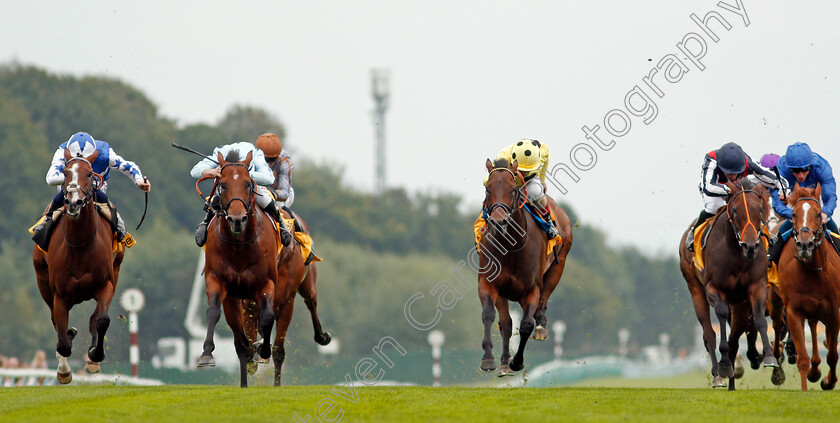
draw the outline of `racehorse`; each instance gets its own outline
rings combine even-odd
[[[76,328],[68,328],[69,311],[75,305],[94,298],[97,306],[90,318],[89,329],[91,337],[91,344],[85,369],[91,373],[98,373],[103,359],[105,334],[110,324],[108,310],[115,291],[124,251],[113,253],[113,233],[109,221],[99,213],[93,203],[95,191],[102,181],[101,175],[93,172],[91,164],[98,156],[98,151],[87,157],[71,157],[69,150],[65,149],[64,190],[65,194],[64,201],[65,212],[50,239],[47,254],[36,245],[33,249],[33,262],[40,294],[50,309],[52,321],[58,337],[57,348],[58,367],[57,380],[64,385],[72,380],[72,372],[66,358],[71,355],[72,342],[77,333]]]
[[[793,208],[793,243],[788,243],[783,249],[779,264],[781,296],[784,302],[791,335],[799,355],[797,361],[802,391],[807,390],[806,378],[813,383],[820,379],[821,373],[818,367],[821,361],[818,350],[816,326],[818,321],[826,325],[827,360],[830,373],[819,383],[823,390],[832,390],[837,382],[836,367],[838,359],[837,342],[840,328],[840,258],[829,241],[823,242],[827,236],[821,218],[821,186],[811,189],[802,188],[797,183],[789,200]],[[805,343],[804,326],[805,318],[810,326],[812,339],[812,354],[809,362]]]
[[[226,320],[233,333],[235,349],[240,362],[240,387],[247,387],[247,366],[255,354],[244,329],[241,299],[257,302],[259,332],[265,340],[269,339],[274,321],[275,284],[278,279],[277,260],[278,243],[273,221],[256,203],[256,186],[248,171],[253,155],[250,151],[241,163],[239,152],[233,149],[225,159],[219,152],[217,156],[221,174],[216,180],[220,204],[217,214],[208,227],[208,237],[205,247],[205,272],[206,292],[209,304],[206,314],[208,327],[203,352],[199,360],[199,367],[214,365],[212,353],[215,348],[213,340],[214,332],[221,315],[220,304],[223,308]],[[271,344],[265,341],[258,350],[260,357],[267,359],[271,354]],[[200,182],[211,177],[204,177],[196,183],[197,191]]]
[[[760,185],[753,187],[752,183],[744,179],[735,183],[727,183],[731,196],[726,205],[709,224],[708,244],[703,252],[705,271],[696,268],[692,255],[685,246],[685,238],[688,234],[688,230],[682,235],[680,247],[680,268],[691,294],[696,315],[703,329],[704,344],[712,362],[713,387],[726,387],[725,378],[729,378],[729,389],[734,390],[734,373],[733,362],[737,354],[739,336],[747,329],[752,311],[754,328],[761,337],[763,348],[762,366],[778,368],[778,362],[773,355],[767,334],[767,323],[765,317],[767,293],[767,264],[766,249],[761,241],[762,231],[769,216],[768,190]],[[709,309],[710,304],[714,308],[721,329],[720,346],[721,358],[719,364],[715,352],[715,333],[711,325]],[[726,335],[727,322],[732,329],[728,341]]]
[[[276,333],[272,355],[275,367],[274,385],[280,387],[282,366],[285,359],[285,340],[293,312],[294,302],[296,292],[302,296],[309,311],[313,325],[315,342],[321,345],[328,345],[331,340],[331,335],[322,329],[317,313],[317,269],[314,261],[306,265],[307,257],[303,256],[301,247],[296,241],[283,248],[278,258],[278,278],[275,284],[274,313],[276,317]],[[257,331],[256,304],[251,301],[247,301],[245,328],[250,340],[256,340]],[[309,227],[299,215],[294,216],[299,223],[303,232],[309,233]],[[256,373],[256,365],[248,369],[251,374]],[[284,218],[292,218],[285,210],[282,211]],[[294,235],[296,228],[292,227],[290,231]]]
[[[571,224],[565,213],[550,199],[550,205],[561,222],[562,244],[555,247],[554,255],[547,255],[547,237],[532,215],[524,209],[526,195],[516,182],[523,182],[516,160],[511,164],[502,158],[492,162],[488,159],[485,165],[489,173],[486,185],[485,207],[488,227],[478,244],[480,272],[478,276],[478,294],[482,307],[482,319],[484,326],[484,336],[482,344],[484,352],[480,367],[485,372],[497,369],[490,338],[491,325],[495,319],[495,310],[499,311],[499,326],[502,337],[502,352],[499,376],[507,376],[524,368],[524,349],[529,336],[534,332],[538,323],[545,330],[545,307],[549,296],[556,286],[562,274],[566,256],[571,245]],[[520,342],[515,356],[511,359],[509,348],[512,326],[508,301],[517,301],[523,309],[523,315],[520,325]],[[547,330],[536,339],[547,339]]]

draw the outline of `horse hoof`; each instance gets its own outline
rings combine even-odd
[[[254,350],[258,353],[251,358],[256,361],[268,360],[271,356],[271,349],[269,343],[265,348],[265,356],[263,353],[263,343],[264,345],[263,339],[254,343],[253,346]]]
[[[788,356],[787,360],[789,364],[794,365],[797,363],[798,356],[797,358],[796,354],[788,354]]]
[[[100,373],[101,369],[101,366],[99,362],[87,361],[85,365],[85,371],[88,373],[93,374]]]
[[[818,367],[813,370],[815,371],[809,371],[807,375],[807,377],[808,381],[814,383],[821,379],[821,372]]]
[[[725,378],[731,378],[733,377],[735,372],[734,369],[730,363],[725,364],[721,363],[719,366],[719,373],[720,377]]]
[[[727,381],[722,377],[720,376],[715,376],[712,383],[712,388],[718,388],[727,387],[728,385]]]
[[[515,374],[514,373],[508,365],[503,365],[499,368],[498,377],[512,376]]]
[[[780,366],[778,362],[774,356],[770,355],[764,358],[762,365],[765,367],[780,368]]]
[[[485,358],[487,359],[482,359],[480,367],[481,370],[485,372],[490,372],[496,370],[496,366],[495,359],[493,358]]]
[[[70,341],[72,341],[74,339],[78,332],[76,328],[75,327],[71,327],[71,328],[67,330],[67,336],[68,336]]]
[[[549,335],[548,331],[544,326],[540,325],[538,325],[534,330],[532,334],[531,338],[537,341],[544,341],[549,339]]]
[[[246,368],[247,374],[252,376],[256,374],[258,369],[258,363],[254,361],[249,361],[246,366]]]
[[[204,367],[215,367],[215,361],[212,355],[207,356],[201,355],[203,356],[200,356],[197,362],[197,367],[201,368]]]
[[[515,372],[521,371],[524,367],[524,360],[520,361],[517,361],[516,359],[512,359],[514,360],[511,360],[509,365],[510,369],[514,371]]]
[[[772,372],[771,381],[774,385],[779,386],[780,386],[785,383],[786,378],[785,374],[782,368],[774,368]]]
[[[756,370],[760,368],[762,363],[761,359],[761,355],[756,351],[748,351],[747,354],[747,359],[748,359],[750,363],[750,367],[754,370]]]
[[[820,383],[820,388],[821,386],[822,390],[833,390],[834,386],[835,386],[836,382],[830,384],[826,383],[825,379],[822,379]]]
[[[88,357],[90,361],[97,362],[97,363],[103,361],[105,357],[104,356],[104,349],[102,349],[100,353],[97,353],[97,349],[95,347],[91,347],[88,351]]]
[[[743,377],[744,373],[745,373],[745,369],[743,361],[743,357],[739,354],[736,356],[734,370],[735,371],[734,375],[735,379]]]
[[[60,384],[69,384],[72,380],[73,375],[72,372],[70,372],[65,374],[59,373],[57,373],[57,379]]]
[[[331,335],[327,332],[323,332],[323,335],[319,337],[320,336],[315,336],[315,342],[320,345],[324,346],[329,344],[331,341]]]

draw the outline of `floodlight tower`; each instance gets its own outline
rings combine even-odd
[[[388,69],[379,68],[381,69],[371,69],[371,93],[375,103],[375,109],[373,115],[375,134],[375,180],[374,189],[376,194],[380,195],[384,192],[386,184],[386,178],[385,173],[386,165],[385,142],[385,113],[388,107],[389,94],[389,79],[390,73]]]

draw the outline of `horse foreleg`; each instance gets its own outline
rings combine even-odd
[[[492,328],[492,324],[495,320],[496,312],[494,304],[495,304],[496,291],[485,281],[483,285],[481,279],[479,282],[479,298],[481,302],[482,310],[481,318],[484,328],[484,334],[482,344],[482,348],[484,351],[480,366],[481,370],[487,372],[494,371],[496,367],[495,359],[492,350],[491,332]]]
[[[520,323],[520,336],[518,349],[510,364],[511,370],[518,371],[524,369],[524,353],[526,344],[535,326],[534,313],[538,306],[540,295],[539,287],[536,283],[528,296],[519,301],[523,311],[523,316]]]
[[[728,358],[730,362],[734,363],[736,362],[736,358],[739,354],[739,341],[740,337],[745,331],[749,323],[749,309],[748,304],[744,303],[733,305],[730,306],[731,331],[728,340],[728,345],[730,346]],[[735,373],[729,378],[729,390],[735,390]]]
[[[62,384],[68,384],[72,379],[72,371],[67,361],[67,357],[71,356],[72,341],[76,333],[75,329],[68,330],[69,310],[62,298],[55,295],[53,299],[53,320],[57,335],[58,340],[56,349],[59,362],[57,370],[57,379]]]
[[[800,374],[801,384],[801,390],[807,390],[807,384],[806,373],[808,372],[809,362],[807,355],[807,350],[805,349],[804,326],[804,319],[794,313],[794,311],[788,304],[786,310],[789,332],[798,353],[798,357],[796,362],[798,370]]]
[[[218,281],[208,275],[206,280],[207,288],[208,306],[206,313],[207,331],[202,354],[199,358],[197,366],[202,367],[215,366],[215,362],[212,353],[215,350],[214,337],[215,328],[221,316],[221,304],[225,296]]]
[[[730,312],[729,305],[725,303],[722,299],[718,298],[714,303],[715,313],[718,319],[719,325],[721,331],[720,336],[719,347],[718,349],[721,355],[720,361],[718,366],[719,376],[725,378],[729,378],[734,376],[734,370],[731,360],[730,362],[729,351],[730,347],[727,341],[727,325],[729,324]]]
[[[104,360],[104,341],[106,332],[110,324],[110,319],[108,313],[109,308],[114,292],[114,286],[109,280],[96,296],[97,305],[94,312],[90,318],[89,328],[91,336],[91,345],[88,351],[88,360],[94,363],[99,363]],[[99,373],[99,365],[92,366],[86,366],[86,370],[93,373]]]
[[[316,284],[317,278],[317,271],[314,263],[311,263],[304,279],[298,289],[298,293],[303,297],[306,306],[310,314],[313,326],[315,342],[321,345],[326,345],[330,343],[331,339],[331,335],[327,332],[323,330],[317,312],[317,288]]]
[[[747,357],[753,370],[760,368],[761,364],[761,356],[758,351],[756,345],[758,334],[755,324],[755,317],[751,316],[748,320],[745,335],[746,333]],[[740,375],[743,375],[743,365],[741,367]],[[736,368],[736,376],[740,373]]]
[[[268,359],[271,355],[272,351],[270,341],[272,328],[275,321],[275,316],[273,311],[274,291],[274,281],[269,281],[264,288],[260,298],[259,327],[263,342],[259,349],[259,354],[262,359]]]
[[[275,344],[272,350],[272,355],[275,367],[274,386],[281,386],[281,380],[282,368],[285,358],[285,349],[284,345],[289,325],[292,317],[295,298],[293,294],[288,301],[280,305],[276,314],[276,327]]]
[[[815,318],[809,318],[808,322],[811,334],[812,344],[812,349],[810,363],[810,368],[807,377],[810,382],[817,382],[821,377],[821,372],[818,365],[822,362],[819,353],[819,345],[817,331],[817,326],[818,320]]]
[[[240,387],[244,388],[247,387],[247,366],[253,357],[252,349],[244,329],[242,320],[243,316],[241,304],[241,300],[227,295],[223,302],[223,309],[227,323],[232,332],[234,340],[234,345],[240,365]]]
[[[779,368],[779,363],[773,353],[773,348],[771,347],[767,333],[767,321],[765,316],[767,296],[767,282],[765,278],[751,285],[749,291],[749,297],[754,318],[754,325],[761,339],[763,347],[763,357],[762,366],[766,367]]]
[[[551,265],[543,276],[540,291],[540,299],[534,316],[536,326],[533,333],[533,339],[540,341],[546,340],[550,337],[547,327],[546,308],[550,296],[556,288],[562,276],[565,267],[567,255],[571,244],[564,239],[564,244],[559,247],[558,262]]]
[[[718,369],[718,364],[715,345],[716,335],[712,326],[710,308],[708,300],[700,282],[695,279],[691,275],[692,281],[688,285],[697,319],[701,326],[703,333],[703,338],[704,346],[710,358],[711,364],[711,374],[713,377],[713,382],[712,387],[721,387],[725,386],[725,381],[719,376]]]
[[[840,314],[834,309],[832,313],[828,318],[826,322],[826,340],[828,349],[826,358],[829,369],[829,373],[820,385],[823,390],[831,390],[835,387],[837,380],[836,368],[838,360],[837,341],[838,343],[838,332],[840,332]]]

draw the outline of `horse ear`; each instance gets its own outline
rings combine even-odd
[[[85,158],[89,163],[93,163],[98,157],[99,153],[99,150],[97,149],[89,156]]]
[[[217,156],[217,160],[220,166],[221,166],[227,163],[228,162],[225,162],[223,157],[220,151],[219,153],[218,151]]]
[[[246,166],[250,166],[250,164],[253,158],[253,151],[249,151],[243,163]]]
[[[510,167],[510,170],[514,171],[512,172],[517,172],[518,170],[518,161],[516,160],[515,159]]]
[[[69,161],[72,157],[70,153],[69,149],[65,148],[64,151],[64,156],[65,162]]]
[[[489,172],[491,172],[493,170],[493,166],[492,163],[489,158],[486,160],[486,164],[485,164],[488,171]]]
[[[815,191],[815,198],[820,199],[821,199],[821,184],[819,183],[818,182]]]

